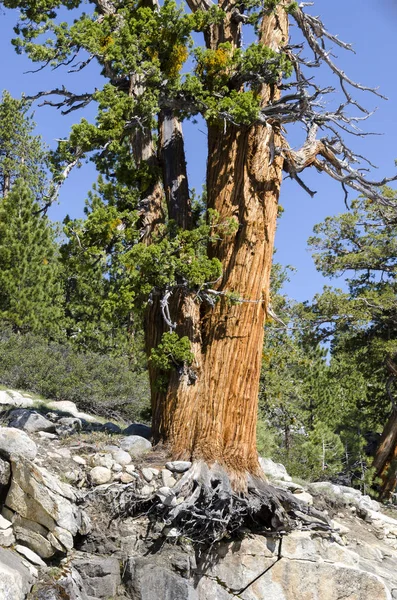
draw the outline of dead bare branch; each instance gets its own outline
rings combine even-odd
[[[61,96],[63,100],[56,102],[49,100],[43,101],[39,106],[48,105],[60,109],[66,106],[70,107],[65,110],[61,110],[61,113],[65,115],[88,105],[92,101],[95,92],[78,94],[68,91],[63,85],[62,88],[56,88],[52,90],[42,91],[35,95],[26,97],[27,100],[32,101],[48,96]]]

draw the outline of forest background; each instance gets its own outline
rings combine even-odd
[[[272,306],[275,317],[268,324],[260,402],[259,451],[284,462],[294,474],[311,479],[340,477],[347,483],[364,486],[370,479],[370,458],[392,406],[386,388],[389,375],[385,360],[396,352],[396,228],[387,224],[384,216],[363,202],[347,214],[339,185],[314,172],[306,176],[306,183],[318,192],[313,200],[290,181],[283,186],[281,201],[284,210],[277,233]],[[132,321],[128,311],[115,299],[106,266],[89,264],[78,250],[78,219],[83,217],[84,200],[96,178],[92,164],[72,173],[60,190],[60,203],[47,211],[51,221],[63,221],[67,213],[72,220],[51,234],[52,226],[33,206],[34,199],[26,189],[11,188],[0,215],[0,260],[3,280],[0,303],[2,321],[0,381],[5,385],[28,389],[52,397],[74,400],[105,415],[129,419],[148,419],[148,389],[139,321]],[[331,3],[319,2],[315,7],[328,27],[353,44],[358,56],[340,52],[340,65],[360,82],[378,86],[389,99],[371,119],[366,128],[386,135],[355,140],[355,148],[380,167],[379,179],[392,170],[395,153],[397,87],[391,74],[393,53],[390,49],[397,13],[392,2],[350,2],[348,6],[340,1]],[[14,55],[11,45],[13,14],[1,15],[1,49],[5,68],[2,84],[15,97],[62,84],[63,73],[22,74],[33,67],[23,57]],[[36,130],[25,135],[39,134],[52,149],[56,139],[63,138],[76,118],[73,113],[65,118],[49,107],[35,109]],[[201,196],[206,156],[199,138],[206,131],[197,132],[187,124],[185,128],[190,184]],[[26,281],[25,291],[20,289],[23,273],[14,270],[10,256],[13,243],[20,263],[30,264],[36,248],[38,264],[47,267],[46,260],[55,267],[52,272],[42,268]],[[312,240],[311,246],[321,253],[315,267],[306,245],[314,225],[342,212],[346,215],[330,219],[318,230],[321,241]],[[14,214],[15,198],[25,203],[27,231],[24,239],[18,241],[20,211]],[[98,74],[74,76],[74,89],[92,87]],[[0,124],[10,130],[16,125],[15,106]],[[343,292],[327,291],[313,300],[314,293],[320,294],[325,279],[326,285],[337,285]],[[38,156],[29,176],[39,171],[46,159]],[[18,286],[19,308],[10,309],[10,296],[16,297]],[[292,132],[299,144],[301,131]],[[296,269],[296,273],[284,269],[290,265]]]

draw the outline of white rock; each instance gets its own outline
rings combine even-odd
[[[29,460],[35,460],[37,453],[37,446],[24,431],[16,428],[10,428],[0,427],[0,454],[4,455],[8,458],[20,456]]]
[[[131,463],[132,459],[130,454],[124,450],[120,449],[117,449],[117,451],[112,452],[112,456],[114,461],[123,466],[125,466]]]
[[[344,494],[347,493],[352,495],[356,497],[357,499],[362,497],[362,495],[361,491],[355,488],[350,487],[341,485],[342,486],[338,486],[340,490],[340,493]]]
[[[79,532],[84,534],[89,524],[83,511],[76,505],[77,493],[71,486],[63,482],[44,468],[30,462],[19,457],[17,461],[12,461],[13,476],[11,486],[6,499],[6,505],[23,517],[42,525],[51,531],[57,525],[66,529],[74,536]]]
[[[8,547],[14,544],[16,540],[15,541],[15,536],[12,528],[11,527],[9,528],[4,530],[0,530],[0,547]],[[1,571],[0,569],[0,573],[1,575]]]
[[[0,530],[5,530],[12,526],[12,522],[0,515]]]
[[[112,466],[112,471],[117,473],[122,471],[123,469],[122,465],[118,463],[114,462]]]
[[[292,479],[287,472],[285,467],[280,463],[276,463],[268,458],[260,457],[259,460],[260,465],[264,473],[268,476],[273,479],[285,481],[292,481]]]
[[[311,483],[309,487],[309,488],[321,493],[327,493],[331,494],[340,495],[341,494],[341,490],[340,486],[325,481],[323,482],[319,482]]]
[[[125,471],[130,474],[134,474],[137,475],[135,467],[133,464],[130,464],[125,467]]]
[[[53,422],[49,420],[39,413],[29,410],[20,408],[12,411],[10,414],[10,421],[9,426],[24,430],[29,433],[35,433],[40,431],[45,432],[55,432],[55,426]]]
[[[146,439],[140,436],[133,435],[127,437],[122,440],[120,445],[122,449],[134,456],[140,455],[149,451],[152,447],[151,443]]]
[[[364,509],[367,510],[372,510],[376,512],[380,511],[380,507],[381,509],[380,503],[372,499],[367,495],[363,495],[358,501],[359,506]]]
[[[61,458],[61,455],[57,452],[47,452],[46,455],[49,458],[57,459]]]
[[[347,534],[350,530],[348,527],[342,524],[337,521],[333,520],[331,523],[332,527],[340,534],[342,535]]]
[[[62,447],[57,449],[57,453],[64,458],[68,458],[67,459],[71,458],[71,452],[69,448]]]
[[[26,560],[23,559],[22,561],[23,565],[27,567],[29,570],[32,576],[36,579],[38,578],[39,572],[37,568],[31,563]]]
[[[162,487],[158,489],[156,493],[159,498],[164,505],[167,506],[176,506],[177,504],[177,500],[173,491],[173,490],[168,487]]]
[[[48,541],[51,545],[51,547],[63,553],[65,552],[65,548],[64,547],[54,535],[53,533],[49,532],[47,535],[47,539]],[[38,551],[38,553],[42,558],[46,558],[46,557],[39,553]]]
[[[300,493],[295,493],[293,494],[296,498],[305,503],[311,505],[313,504],[313,497],[307,492],[298,492]]]
[[[44,431],[39,431],[38,433],[39,437],[43,438],[44,439],[56,439],[58,438],[57,434]]]
[[[18,553],[23,555],[24,556],[31,562],[36,565],[42,566],[46,567],[46,563],[34,552],[30,549],[26,547],[19,544],[15,545],[15,549]]]
[[[374,523],[378,523],[382,525],[384,528],[385,524],[389,525],[391,530],[392,529],[397,528],[397,520],[381,512],[371,510],[367,510],[370,516],[374,521]]]
[[[120,477],[120,481],[123,483],[127,484],[130,483],[135,480],[135,477],[132,475],[128,473],[124,472],[125,473],[121,473]]]
[[[342,496],[345,502],[349,504],[356,504],[357,500],[357,496],[349,493],[343,493]]]
[[[113,454],[113,452],[116,452],[120,450],[119,446],[113,445],[106,445],[104,448],[105,451],[110,453]]]
[[[112,469],[112,468],[114,461],[111,455],[112,454],[104,453],[96,453],[91,459],[91,464],[92,464],[97,467],[105,467],[108,469]]]
[[[78,477],[77,473],[73,471],[67,471],[64,473],[64,477],[69,481],[67,482],[73,483],[77,481]]]
[[[86,461],[83,457],[76,455],[75,454],[72,458],[73,461],[78,464],[84,466],[86,465]]]
[[[3,600],[25,600],[31,588],[33,581],[33,577],[28,567],[24,564],[25,562],[21,556],[10,550],[0,548],[0,598]]]
[[[190,461],[172,461],[166,463],[166,467],[169,471],[179,473],[184,473],[184,472],[188,471],[192,464]]]
[[[53,533],[53,534],[61,543],[65,548],[69,550],[73,549],[74,544],[73,541],[73,537],[70,533],[69,531],[60,527],[55,527]]]
[[[181,533],[177,528],[173,527],[174,528],[164,528],[163,533],[167,538],[176,538],[180,536],[181,534]]]
[[[18,392],[11,390],[0,390],[0,405],[10,405],[18,407],[26,408],[30,407],[34,405],[34,401],[31,397],[25,396]]]
[[[145,480],[149,483],[151,482],[154,476],[150,468],[142,468],[142,475]]]
[[[58,548],[59,544],[56,540],[54,546],[48,537],[49,533],[44,527],[27,519],[20,518],[15,521],[13,527],[14,533],[18,543],[28,547],[36,553],[42,558],[48,558],[52,557],[57,549],[62,550],[62,546]]]
[[[273,482],[274,484],[290,491],[296,494],[298,494],[305,491],[304,487],[292,481],[290,482],[279,480],[274,480]]]
[[[52,410],[71,414],[74,417],[82,419],[89,422],[98,422],[96,417],[79,411],[75,403],[70,401],[51,401],[46,403],[47,407]]]
[[[160,471],[160,470],[156,468],[152,468],[150,467],[149,469],[155,477],[159,475]]]
[[[46,403],[47,407],[52,410],[68,413],[72,414],[73,415],[78,412],[78,411],[77,407],[75,403],[71,401],[51,401]]]
[[[151,486],[146,485],[141,488],[140,493],[144,496],[148,496],[154,492],[154,488]]]
[[[164,486],[169,488],[173,487],[176,483],[176,481],[171,472],[167,469],[162,469],[161,473],[163,485]]]
[[[95,466],[90,472],[90,476],[91,480],[94,485],[99,485],[104,484],[110,481],[112,477],[112,473],[110,469],[102,466]]]

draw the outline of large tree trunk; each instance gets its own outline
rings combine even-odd
[[[380,499],[388,499],[391,493],[396,489],[397,481],[397,411],[393,410],[382,434],[381,439],[374,458],[373,465],[375,469],[375,477],[381,479],[380,490]]]
[[[257,400],[266,309],[269,297],[269,288],[283,159],[274,155],[274,147],[282,145],[278,127],[258,125],[244,128],[222,123],[208,125],[208,154],[207,177],[208,208],[217,211],[221,223],[236,222],[237,229],[209,247],[209,255],[222,261],[223,277],[214,286],[215,306],[199,305],[194,297],[184,297],[175,292],[170,308],[172,319],[177,322],[177,334],[189,336],[195,358],[191,367],[170,375],[167,390],[159,391],[156,379],[157,373],[151,368],[153,423],[155,440],[167,443],[174,458],[206,461],[207,465],[217,463],[226,468],[236,489],[244,490],[248,474],[259,474],[256,441]],[[180,209],[189,200],[180,126],[174,122],[173,145],[168,142],[172,125],[172,114],[160,116],[160,155],[163,161],[163,176],[169,216],[188,229],[188,210]],[[288,42],[288,19],[285,11],[280,7],[263,19],[261,42],[275,49]],[[158,304],[152,303],[146,320],[148,350],[157,344],[165,327]],[[210,47],[225,39],[232,40],[238,46],[240,35],[239,29],[229,21],[230,29],[207,38]],[[260,92],[263,106],[279,97],[277,88],[265,85]],[[239,299],[234,302],[229,299],[229,294]]]
[[[167,301],[170,313],[176,324],[176,332],[180,337],[187,336],[191,343],[191,349],[195,357],[194,367],[171,372],[169,381],[165,390],[161,380],[165,376],[157,370],[149,359],[149,371],[151,386],[152,419],[155,441],[164,441],[168,443],[174,455],[181,452],[181,446],[175,442],[179,434],[176,428],[182,419],[185,424],[193,421],[192,413],[196,410],[195,398],[198,390],[194,384],[200,370],[201,357],[200,308],[193,296],[174,290]],[[159,116],[159,145],[158,152],[163,175],[164,192],[169,219],[182,229],[190,229],[192,225],[191,203],[189,193],[182,127],[180,122],[171,111],[163,111]],[[148,355],[160,343],[163,333],[169,329],[161,310],[161,303],[164,299],[157,296],[153,298],[148,307],[145,318],[145,338]],[[183,447],[185,433],[181,431]]]
[[[392,358],[390,357],[385,361],[390,374],[386,384],[386,390],[392,405],[392,411],[384,429],[372,465],[375,469],[375,477],[381,480],[379,497],[386,500],[390,498],[391,493],[395,491],[397,484],[397,414],[396,399],[393,392],[397,381],[397,355]]]

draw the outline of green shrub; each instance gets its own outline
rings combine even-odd
[[[133,369],[127,356],[117,357],[90,352],[84,353],[78,352],[70,345],[50,342],[39,336],[29,333],[23,335],[2,329],[0,333],[0,383],[8,387],[37,393],[45,398],[57,400],[69,400],[75,402],[81,410],[90,411],[108,418],[121,418],[128,421],[147,419],[149,412],[149,400],[150,396],[147,372],[141,368]]]

